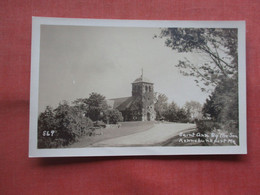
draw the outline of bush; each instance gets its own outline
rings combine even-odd
[[[106,124],[102,121],[96,121],[92,124],[94,124],[94,128],[95,127],[105,128],[106,126]]]
[[[40,114],[38,121],[38,148],[53,148],[62,147],[70,144],[78,140],[81,136],[86,135],[89,133],[91,127],[93,127],[93,122],[87,117],[85,117],[84,113],[76,107],[69,106],[66,102],[61,103],[54,111],[48,106],[45,111]]]
[[[45,111],[40,114],[38,120],[38,148],[54,148],[66,146],[74,142],[78,141],[81,136],[92,134],[93,126],[93,121],[100,121],[96,125],[104,127],[106,124],[103,122],[115,124],[123,120],[122,113],[115,109],[109,109],[104,96],[96,93],[91,93],[89,98],[83,99],[78,99],[73,102],[72,106],[65,101],[59,104],[57,108],[53,110],[51,107],[47,106]]]
[[[38,148],[56,148],[63,147],[67,145],[67,140],[60,138],[51,139],[50,137],[46,137],[38,139]]]
[[[204,116],[208,116],[209,117],[213,120],[215,120],[225,125],[226,121],[234,121],[238,122],[238,89],[237,82],[238,84],[237,78],[233,79],[225,79],[220,83],[218,85],[213,92],[206,101],[206,102],[203,107],[203,112]]]
[[[238,125],[239,127],[238,121],[234,120],[228,120],[230,121],[226,121],[223,125],[223,129],[229,132],[234,134],[238,134]]]
[[[217,122],[209,120],[195,120],[196,125],[199,132],[202,133],[207,133],[211,132],[216,129],[219,129],[220,128],[220,124]]]
[[[112,124],[117,124],[119,122],[123,121],[123,117],[121,112],[116,109],[110,109],[106,111],[106,116],[103,120],[107,123]]]

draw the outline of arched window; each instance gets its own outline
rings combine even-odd
[[[148,91],[148,87],[146,85],[145,87],[146,93]]]

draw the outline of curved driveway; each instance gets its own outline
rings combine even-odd
[[[196,124],[175,123],[161,123],[159,124],[154,124],[156,125],[152,128],[143,132],[133,134],[116,138],[112,139],[110,139],[99,142],[93,144],[92,147],[112,147],[119,146],[117,147],[124,146],[159,146],[164,142],[179,134],[181,132],[189,129],[193,129],[196,128]]]

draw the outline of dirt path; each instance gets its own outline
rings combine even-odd
[[[130,135],[120,137],[106,140],[95,143],[90,146],[95,147],[100,147],[131,146],[160,146],[160,144],[173,137],[177,135],[182,131],[184,131],[188,129],[196,128],[196,125],[194,124],[171,123],[166,124],[162,123],[161,124],[157,124],[152,128],[146,131],[137,133]]]

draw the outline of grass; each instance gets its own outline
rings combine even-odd
[[[195,136],[191,136],[185,137],[178,135],[162,143],[161,142],[161,146],[234,146],[239,144],[238,137],[221,138],[221,134],[228,135],[230,131],[224,131],[220,129],[213,129],[210,131],[198,131],[198,126],[197,128],[189,129],[182,133],[187,134],[195,134]],[[72,148],[76,148],[89,147],[95,143],[106,140],[115,138],[129,135],[145,131],[151,129],[157,122],[122,122],[120,127],[116,126],[109,128],[98,129],[95,136],[86,136],[82,137],[79,141],[66,147]],[[211,137],[211,132],[218,136],[218,138]],[[215,142],[218,141],[225,140],[226,138],[226,142]],[[198,132],[201,135],[197,135]],[[206,134],[209,137],[205,137]],[[233,142],[229,142],[230,139]]]
[[[120,127],[116,126],[114,126],[110,128],[104,128],[97,130],[96,135],[92,136],[85,136],[81,138],[80,139],[79,141],[68,146],[66,147],[72,148],[91,147],[91,145],[97,142],[105,140],[119,137],[129,135],[136,133],[145,131],[153,127],[155,123],[156,122],[120,122],[121,126]]]

